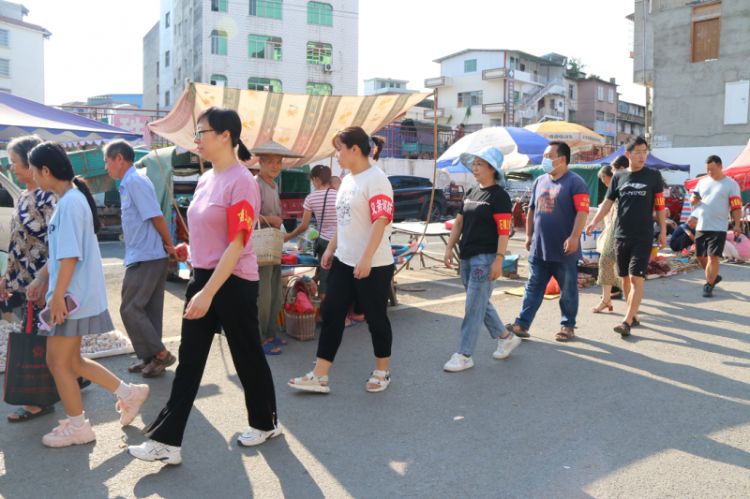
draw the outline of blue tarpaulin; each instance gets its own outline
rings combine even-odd
[[[651,152],[650,152],[647,158],[645,166],[656,169],[671,170],[676,170],[690,172],[690,165],[677,165],[665,162],[659,159]],[[578,163],[584,165],[600,165],[609,164],[618,156],[625,154],[625,146],[623,145],[614,153],[602,159],[584,163]]]

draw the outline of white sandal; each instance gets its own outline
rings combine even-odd
[[[313,375],[313,372],[309,372],[306,376],[294,378],[292,382],[288,382],[288,386],[298,390],[320,393],[330,393],[330,388],[327,384],[323,385],[322,383],[328,383],[328,377],[327,375],[319,377]],[[307,380],[303,379],[305,377],[309,378]]]
[[[366,387],[366,390],[371,393],[375,393],[384,391],[387,388],[391,381],[390,375],[388,371],[376,370],[375,369],[366,384],[374,384],[379,386],[376,388],[372,388]],[[384,378],[384,380],[374,378],[374,376],[380,376]]]

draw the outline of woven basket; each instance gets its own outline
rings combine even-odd
[[[310,341],[315,339],[315,335],[316,313],[299,315],[285,310],[284,311],[286,326],[286,333],[292,337],[297,339],[300,341]]]
[[[284,242],[284,234],[281,230],[271,227],[263,229],[259,229],[259,219],[258,224],[252,234],[253,248],[256,254],[258,267],[276,265],[280,265]],[[260,218],[266,219],[261,214]]]

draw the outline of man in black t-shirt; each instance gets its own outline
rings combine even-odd
[[[658,240],[660,250],[666,247],[666,218],[663,191],[663,181],[660,173],[644,166],[648,155],[648,143],[641,137],[636,137],[629,141],[626,147],[626,155],[630,161],[630,167],[626,170],[616,173],[613,177],[606,195],[606,199],[598,211],[597,215],[585,231],[591,235],[596,225],[602,221],[611,208],[615,200],[619,200],[617,224],[615,228],[615,251],[619,276],[622,278],[624,291],[628,298],[628,307],[624,320],[613,329],[624,337],[630,335],[630,327],[640,325],[637,314],[643,295],[643,283],[648,266],[652,248],[654,233],[652,214],[656,210],[660,232]]]

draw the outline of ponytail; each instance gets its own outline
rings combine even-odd
[[[96,233],[97,235],[101,227],[101,225],[98,217],[96,204],[91,193],[88,185],[85,180],[78,177],[73,177],[72,181],[75,186],[85,197],[87,201],[92,212],[93,223],[95,235]]]
[[[40,144],[34,147],[28,155],[29,165],[41,170],[44,166],[48,168],[52,176],[59,180],[68,181],[72,181],[73,183],[86,198],[93,215],[94,232],[98,234],[100,227],[100,222],[98,217],[96,205],[87,183],[82,179],[76,177],[73,168],[72,164],[65,150],[56,142],[48,141]]]
[[[237,155],[239,160],[245,162],[243,161],[248,161],[252,158],[252,154],[250,152],[244,144],[241,139],[238,139],[238,148]]]
[[[386,143],[384,137],[376,136],[369,137],[375,145],[375,149],[373,153],[373,161],[377,162],[384,147]]]

